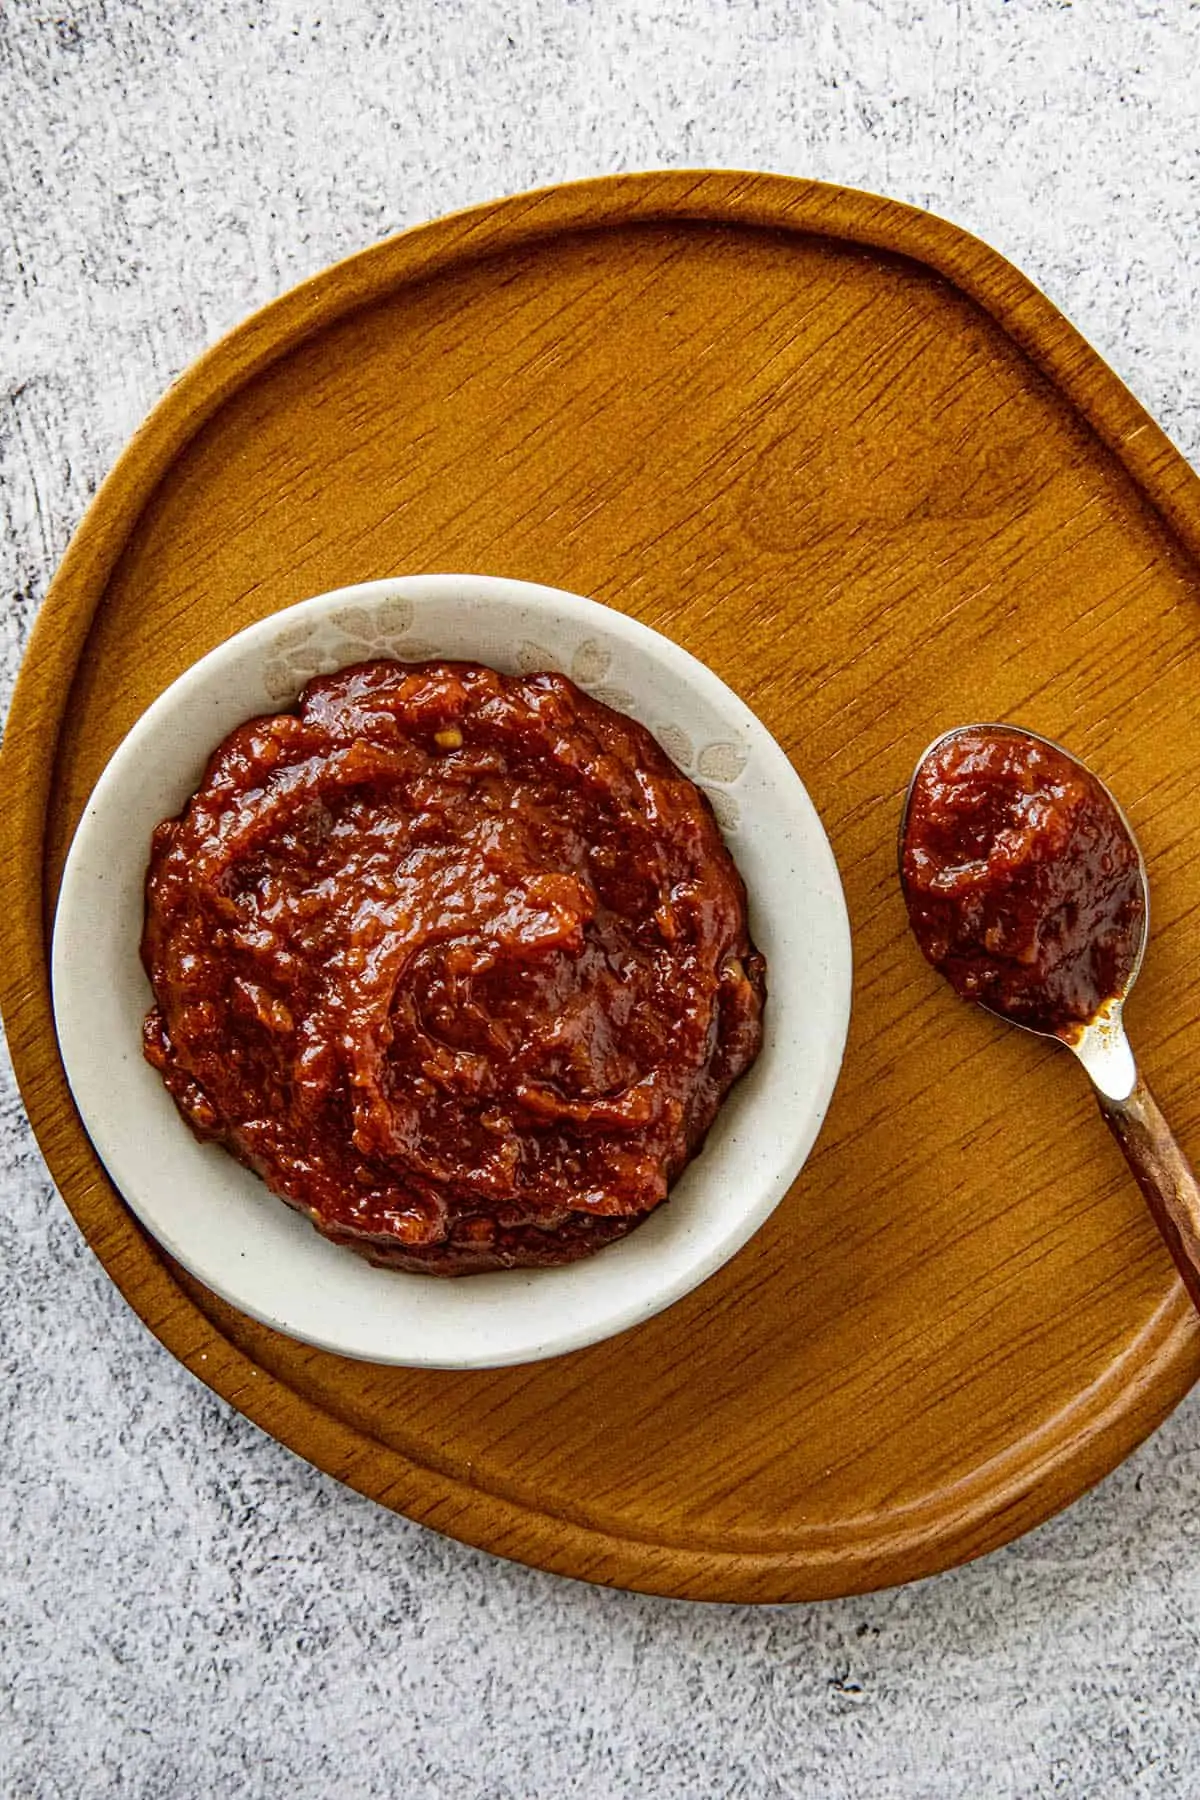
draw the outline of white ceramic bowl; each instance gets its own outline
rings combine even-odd
[[[815,1139],[836,1081],[848,1022],[851,966],[848,920],[835,860],[817,815],[787,756],[747,708],[712,672],[668,639],[612,609],[561,591],[495,577],[438,575],[373,582],[310,599],[245,630],[208,654],[161,694],[120,745],[91,795],[64,870],[53,941],[53,996],[59,1040],[71,1089],[93,1143],[128,1205],[165,1248],[208,1287],[245,1312],[294,1338],[371,1362],[437,1367],[486,1367],[531,1361],[593,1343],[649,1318],[694,1288],[727,1261],[766,1219],[799,1171]],[[138,955],[150,835],[157,821],[178,812],[199,783],[209,751],[242,720],[288,706],[308,677],[381,654],[414,660],[440,654],[514,671],[550,667],[567,672],[588,692],[640,720],[707,791],[749,890],[752,934],[767,959],[769,993],[762,1055],[724,1103],[708,1139],[663,1206],[630,1236],[582,1262],[558,1269],[495,1273],[450,1280],[377,1269],[328,1241],[220,1148],[195,1141],[141,1051],[141,1022],[152,998]]]

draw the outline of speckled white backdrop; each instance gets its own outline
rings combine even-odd
[[[468,1551],[377,1509],[300,1463],[196,1384],[153,1342],[107,1282],[55,1196],[8,1078],[0,1095],[2,1298],[0,1305],[0,1793],[6,1796],[288,1796],[295,1800],[553,1800],[1003,1796],[1195,1795],[1200,1788],[1200,1403],[1194,1400],[1097,1492],[1009,1551],[921,1587],[819,1608],[702,1608],[588,1589]],[[6,695],[38,600],[91,493],[146,409],[196,353],[256,305],[338,257],[408,224],[499,193],[592,173],[661,165],[758,167],[843,180],[926,205],[979,232],[1026,269],[1096,343],[1194,461],[1200,457],[1200,11],[1194,0],[377,0],[61,0],[0,0],[0,652]]]

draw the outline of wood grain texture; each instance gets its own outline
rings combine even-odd
[[[908,940],[893,869],[897,806],[916,754],[942,729],[967,717],[1012,717],[1071,745],[1115,788],[1144,843],[1154,888],[1155,933],[1133,1005],[1138,1046],[1186,1145],[1200,1143],[1200,1037],[1172,999],[1197,985],[1191,916],[1200,901],[1191,661],[1200,588],[1200,484],[1148,417],[1052,306],[995,253],[937,219],[871,196],[779,177],[676,173],[592,182],[508,201],[413,231],[330,270],[248,321],[173,387],[123,457],[77,533],[39,619],[13,706],[0,781],[17,842],[2,875],[11,931],[3,1003],[23,1095],[55,1179],[103,1263],[152,1330],[201,1378],[290,1446],[367,1494],[472,1543],[584,1578],[694,1597],[785,1600],[856,1591],[920,1576],[1002,1543],[1083,1491],[1160,1420],[1200,1372],[1200,1334],[1168,1258],[1070,1060],[951,1002]],[[66,844],[91,785],[128,726],[177,672],[242,624],[333,584],[435,568],[501,572],[588,592],[675,636],[743,694],[791,754],[829,828],[846,886],[856,947],[855,1009],[843,1078],[815,1155],[774,1218],[729,1268],[662,1317],[610,1343],[532,1368],[458,1375],[368,1368],[287,1342],[216,1301],[148,1243],[107,1182],[70,1106],[50,1027],[45,936]]]

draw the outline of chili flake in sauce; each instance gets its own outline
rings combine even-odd
[[[591,699],[557,673],[512,678],[474,664],[375,661],[311,681],[292,713],[248,721],[220,744],[187,808],[153,833],[141,954],[157,1000],[145,1023],[145,1050],[195,1134],[222,1144],[329,1238],[389,1267],[444,1274],[573,1261],[627,1234],[658,1205],[702,1142],[724,1096],[761,1048],[765,968],[748,935],[745,890],[706,801],[640,725]]]

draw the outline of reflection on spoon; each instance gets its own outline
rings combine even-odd
[[[900,827],[900,878],[913,932],[924,954],[959,994],[1026,1030],[1064,1042],[1082,1062],[1096,1089],[1101,1112],[1121,1146],[1195,1305],[1200,1311],[1200,1187],[1148,1088],[1138,1074],[1122,1021],[1123,1006],[1140,968],[1148,931],[1149,897],[1144,861],[1128,821],[1107,788],[1077,759],[1049,740],[1011,725],[975,724],[945,733],[920,758],[908,790]]]

